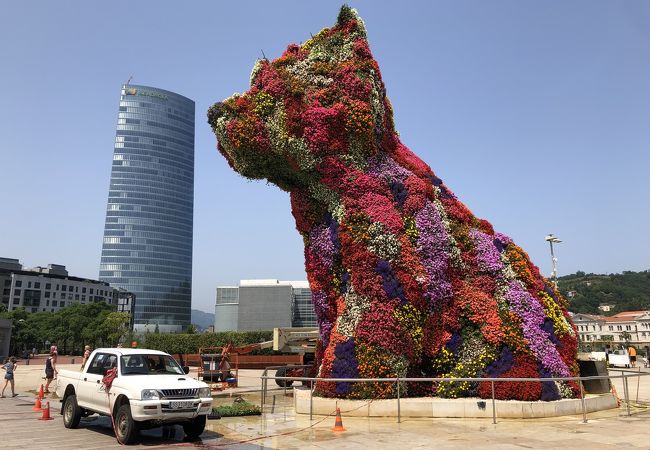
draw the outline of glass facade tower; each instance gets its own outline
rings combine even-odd
[[[134,329],[167,332],[183,331],[190,323],[192,266],[195,105],[192,100],[169,91],[146,86],[124,85],[121,92],[101,258],[99,278],[114,287],[126,289],[135,295]]]

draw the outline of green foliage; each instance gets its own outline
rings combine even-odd
[[[13,320],[11,353],[16,354],[25,349],[31,350],[34,346],[39,351],[46,351],[45,342],[57,343],[61,354],[81,354],[84,345],[88,344],[94,347],[116,345],[119,340],[128,330],[128,315],[124,313],[118,313],[113,310],[113,306],[101,303],[75,304],[53,313],[47,312],[27,313],[22,308],[17,310],[0,312],[0,318]]]
[[[223,417],[247,416],[252,415],[261,415],[260,407],[244,401],[240,402],[235,402],[231,405],[222,405],[213,407],[213,411],[217,412]]]
[[[199,349],[204,347],[223,346],[231,342],[235,346],[239,346],[272,340],[273,336],[272,331],[251,331],[249,332],[230,332],[178,334],[152,333],[146,333],[144,337],[144,341],[141,347],[158,350],[173,354],[191,354],[198,353]]]
[[[577,313],[612,315],[622,311],[643,310],[650,310],[650,270],[639,272],[625,271],[621,274],[601,275],[579,271],[575,274],[569,275],[559,278],[558,286],[563,295],[570,300],[570,311]],[[597,307],[602,304],[616,305],[610,312],[602,312]],[[568,295],[571,290],[572,296]]]

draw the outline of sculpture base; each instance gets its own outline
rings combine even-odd
[[[466,398],[450,399],[431,397],[420,397],[418,398],[401,398],[400,403],[400,413],[402,417],[455,418],[492,418],[492,399]],[[577,415],[582,415],[582,399],[564,399],[550,402],[539,401],[495,400],[496,418],[538,418]],[[312,407],[313,415],[327,415],[335,411],[337,406],[348,416],[361,417],[397,417],[397,399],[375,400],[371,402],[367,400],[345,400],[313,396]],[[585,400],[586,413],[617,408],[617,400],[612,393],[598,395],[586,395]],[[307,387],[295,387],[294,392],[294,406],[297,414],[310,414],[310,393]]]

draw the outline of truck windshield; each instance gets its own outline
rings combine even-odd
[[[183,375],[184,371],[172,357],[168,355],[150,354],[136,354],[132,355],[124,355],[120,357],[121,363],[121,375],[138,375],[161,374]]]

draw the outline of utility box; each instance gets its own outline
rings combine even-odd
[[[607,363],[604,361],[578,360],[580,372],[580,376],[584,377],[593,376],[608,376]],[[585,380],[583,382],[584,388],[586,393],[597,394],[607,393],[611,391],[610,381],[607,377],[603,379]]]

